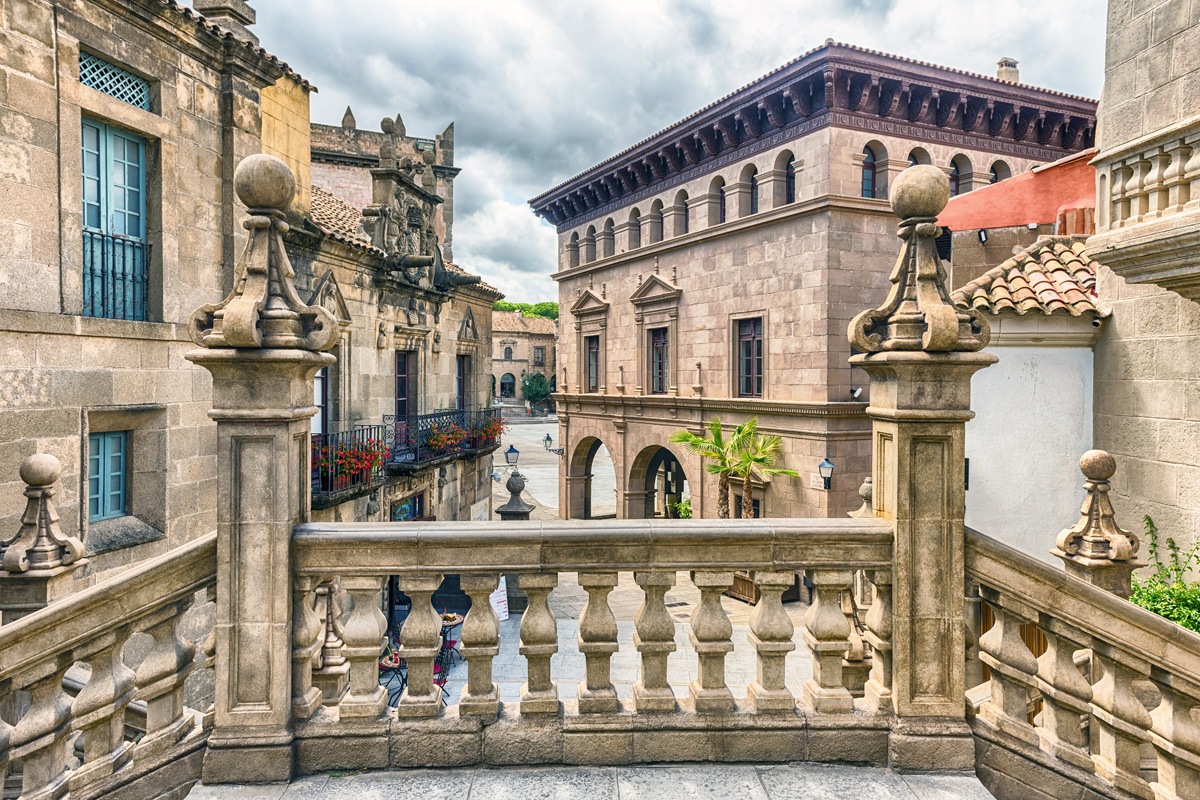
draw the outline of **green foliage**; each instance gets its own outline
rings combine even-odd
[[[1187,582],[1186,576],[1189,571],[1200,565],[1200,541],[1187,550],[1182,550],[1173,538],[1165,539],[1166,558],[1165,562],[1159,542],[1158,528],[1148,514],[1143,520],[1152,563],[1156,573],[1144,580],[1134,577],[1132,583],[1131,602],[1193,631],[1200,633],[1200,582]]]
[[[686,498],[677,503],[669,503],[670,509],[677,519],[692,519],[692,503],[691,498]]]
[[[552,393],[550,382],[544,374],[539,372],[533,372],[525,377],[522,381],[523,394],[526,400],[531,404],[535,404],[544,400]]]
[[[497,300],[492,309],[496,311],[518,312],[527,317],[542,317],[554,320],[558,320],[559,314],[558,302],[546,301],[533,304],[513,302],[504,300]]]
[[[744,519],[753,518],[752,493],[752,479],[756,478],[760,480],[767,476],[799,476],[795,470],[773,467],[781,448],[781,437],[777,435],[759,435],[757,431],[757,418],[755,417],[740,425],[735,433],[734,439],[737,443],[732,470],[732,474],[743,481],[743,489],[741,514]]]

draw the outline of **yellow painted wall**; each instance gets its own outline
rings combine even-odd
[[[310,165],[311,143],[309,89],[285,74],[272,86],[263,89],[261,95],[262,123],[262,151],[282,159],[296,176],[297,189],[291,210],[303,217],[309,214],[311,198],[311,182]]]

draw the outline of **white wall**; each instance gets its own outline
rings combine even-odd
[[[1049,554],[1060,531],[1077,521],[1083,498],[1082,477],[1077,463],[1081,454],[1092,448],[1093,353],[1090,347],[1035,346],[989,347],[1000,362],[975,374],[972,386],[972,406],[977,416],[967,424],[966,447],[970,473],[966,504],[966,525],[1050,563],[1061,564]]]

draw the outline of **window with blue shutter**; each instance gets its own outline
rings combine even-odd
[[[110,432],[89,435],[88,520],[97,521],[127,515],[126,477],[128,432]]]
[[[149,245],[146,240],[146,142],[143,138],[94,120],[84,119],[82,123],[82,182],[84,315],[119,319],[146,320],[147,315]]]

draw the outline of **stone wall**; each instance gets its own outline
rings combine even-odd
[[[317,162],[313,162],[310,167],[313,184],[325,189],[355,208],[360,209],[365,208],[371,204],[373,198],[371,177],[368,170],[351,165]]]
[[[1200,354],[1200,305],[1152,285],[1133,285],[1102,267],[1099,282],[1100,297],[1112,306],[1112,317],[1107,320],[1096,348],[1095,385],[1095,446],[1113,453],[1118,463],[1111,493],[1120,524],[1140,534],[1144,515],[1152,516],[1163,537],[1173,537],[1184,547],[1200,539]]]
[[[285,75],[276,84],[264,88],[262,92],[262,126],[263,152],[277,156],[286,163],[296,178],[297,191],[292,203],[292,209],[301,217],[307,215],[310,206],[311,190],[311,139],[309,89],[302,83]]]

